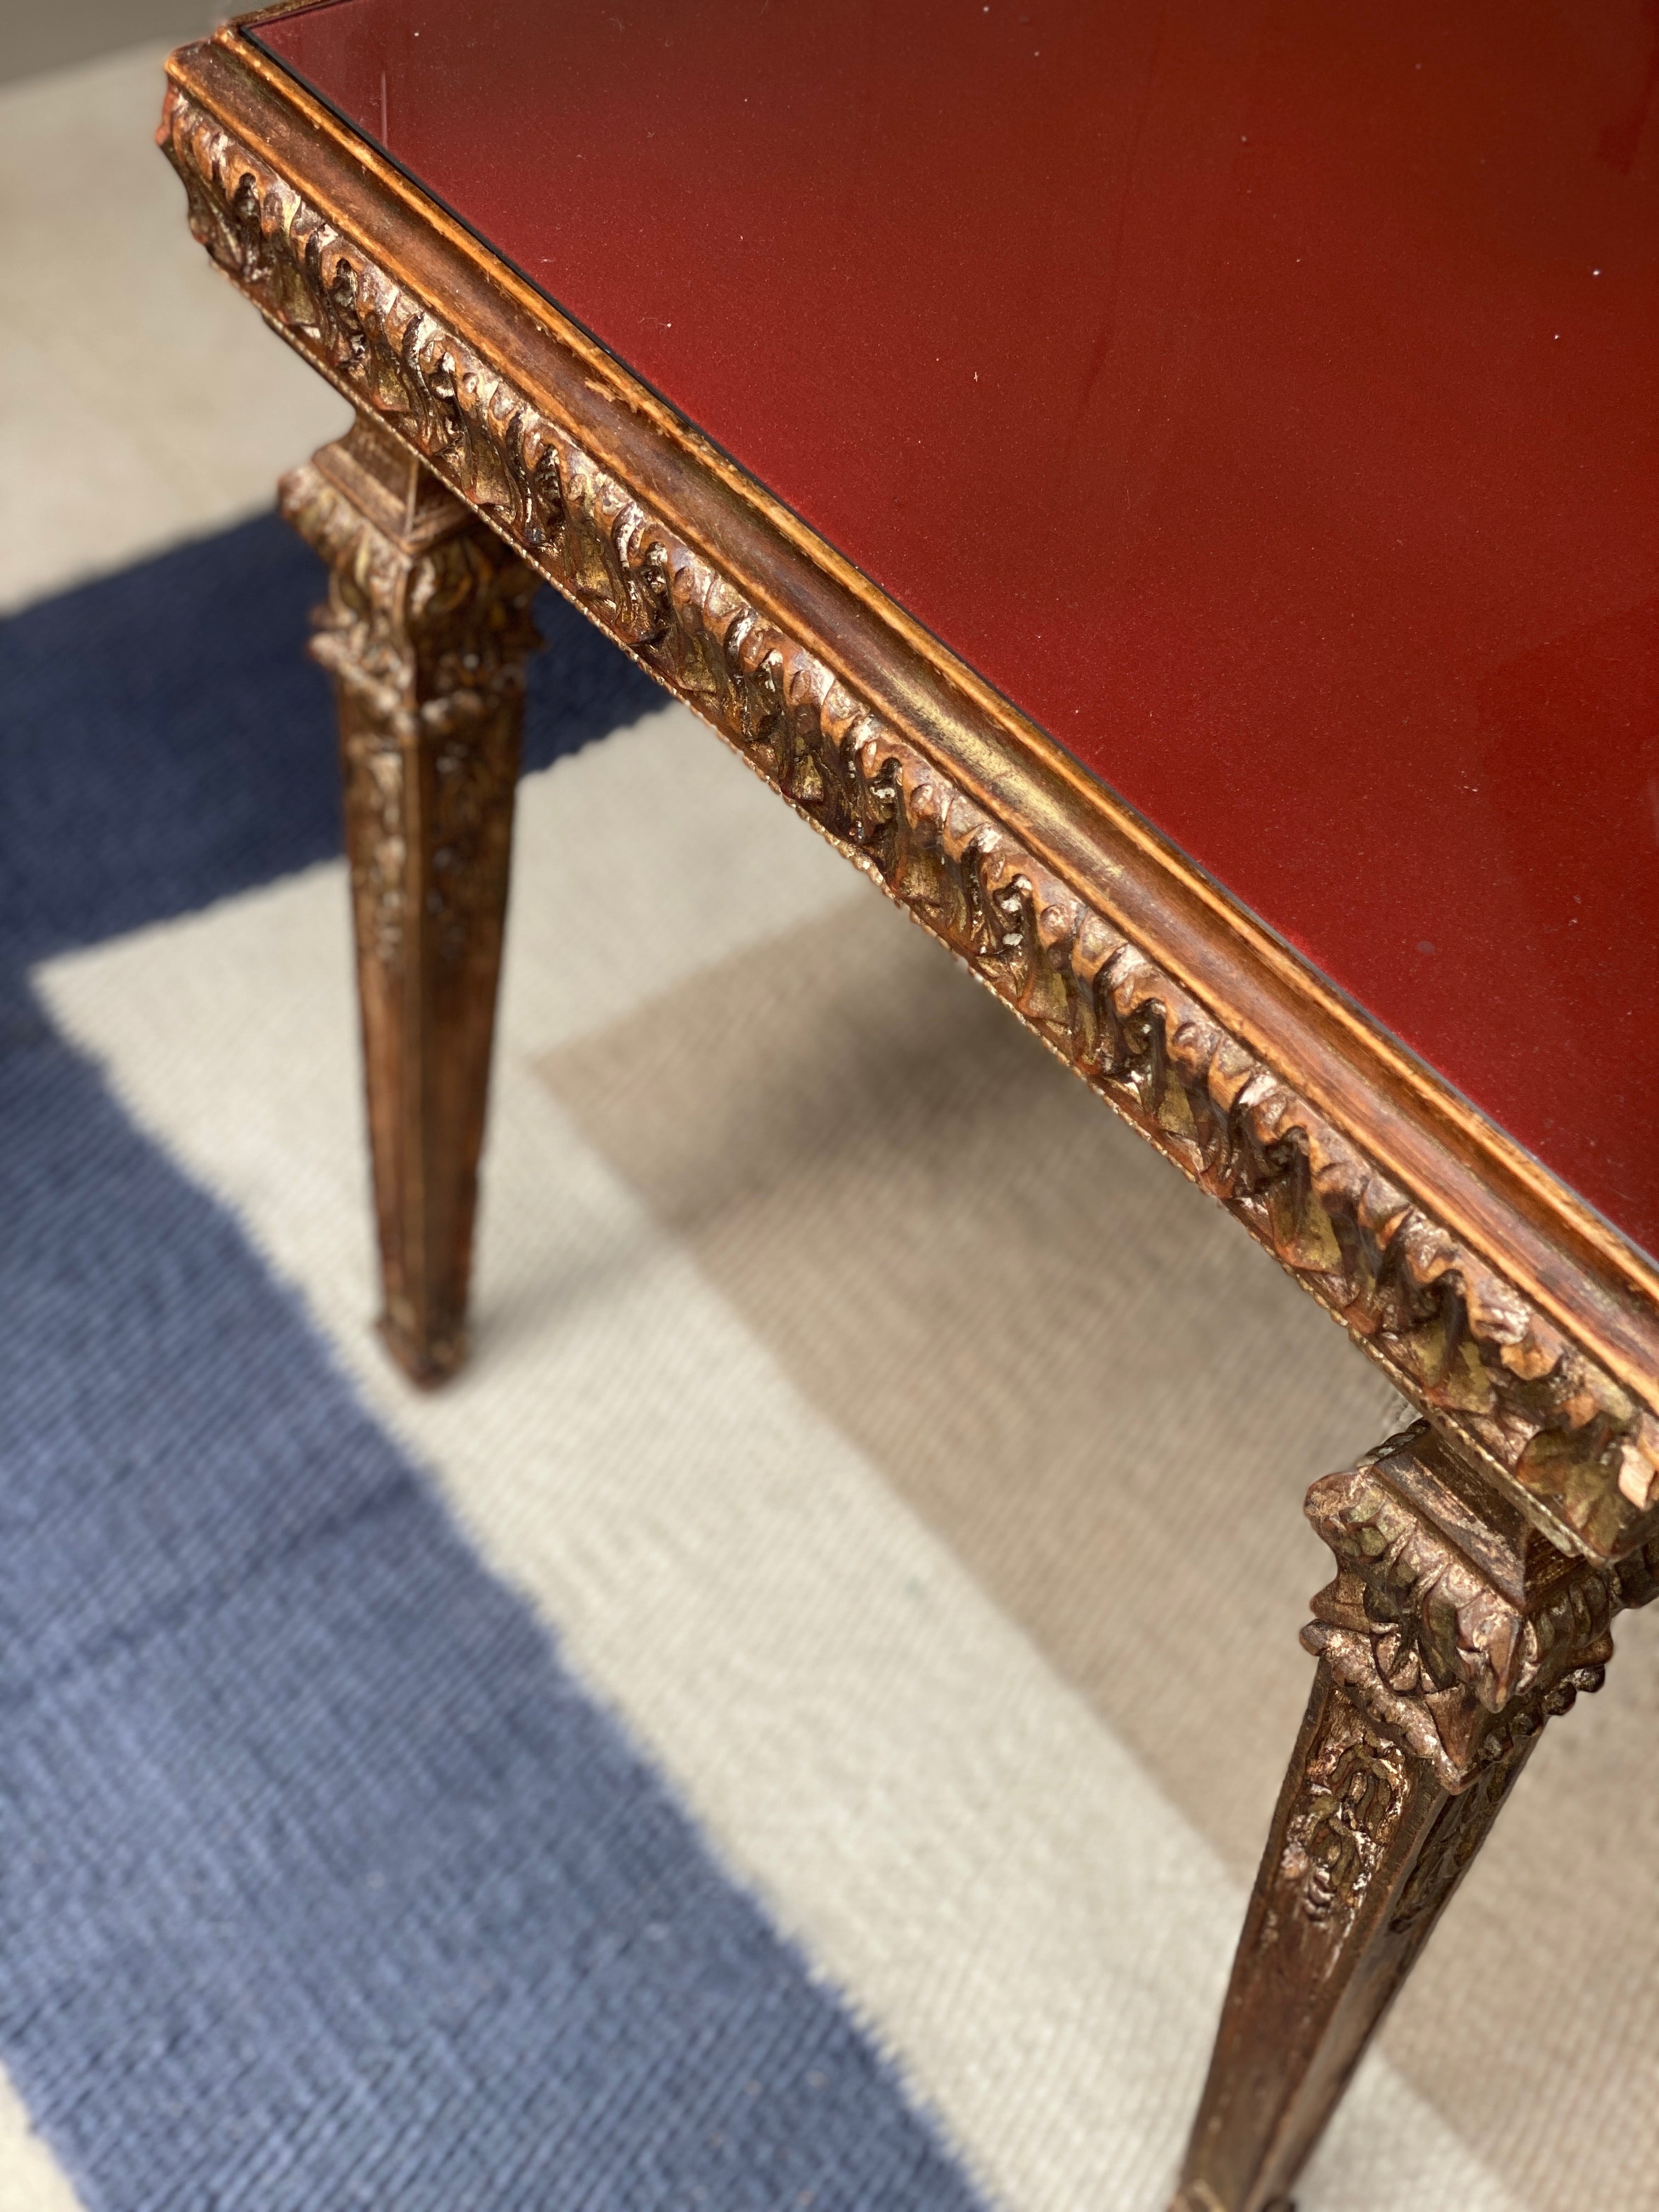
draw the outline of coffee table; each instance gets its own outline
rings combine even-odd
[[[1655,562],[1658,198],[1651,23],[1636,0],[1585,15],[1492,0],[1359,13],[1318,0],[1100,9],[1050,0],[738,7],[732,1],[330,0],[251,16],[173,57],[161,137],[213,259],[358,410],[354,431],[283,481],[282,507],[330,567],[312,650],[336,680],[388,1345],[416,1380],[440,1381],[461,1358],[532,592],[550,579],[914,916],[1176,1168],[1202,1185],[1381,1364],[1422,1417],[1307,1500],[1337,1569],[1303,1635],[1318,1670],[1257,1879],[1176,2203],[1186,2212],[1259,2212],[1279,2203],[1547,1721],[1601,1681],[1613,1616],[1659,1592],[1659,596]],[[591,959],[629,927],[622,901],[592,914]]]

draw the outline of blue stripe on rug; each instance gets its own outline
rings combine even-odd
[[[707,1849],[657,1772],[570,1676],[530,1613],[485,1572],[228,1218],[136,1133],[90,1070],[20,1006],[0,1043],[0,1382],[9,1422],[0,1475],[0,2057],[93,2212],[314,2212],[319,2205],[547,2207],[552,2212],[971,2206],[975,2194],[879,2054]],[[23,617],[0,663],[27,696],[0,691],[20,810],[0,805],[0,862],[12,876],[9,958],[181,908],[327,849],[332,780],[325,699],[287,660],[315,574],[233,597],[244,649],[232,633],[224,579],[287,574],[286,543],[258,524]],[[630,720],[632,673],[617,660],[593,710]]]

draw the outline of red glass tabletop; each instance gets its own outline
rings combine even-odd
[[[1659,9],[1634,0],[328,0],[259,29],[264,46],[1234,894],[1639,1244],[1659,1254]]]

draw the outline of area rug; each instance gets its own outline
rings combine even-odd
[[[411,1394],[378,1353],[329,701],[297,650],[318,571],[269,517],[34,606],[0,629],[3,1463],[0,1463],[0,2053],[15,2108],[0,2130],[0,2205],[155,2207],[950,2208],[1157,2212],[1197,2092],[1243,1895],[1308,1678],[1295,1633],[1323,1563],[1297,1512],[1305,1483],[1384,1434],[1401,1408],[1326,1320],[694,723],[550,596],[529,708],[471,1368],[446,1392]],[[1654,1911],[1659,1805],[1640,1750],[1659,1692],[1638,1620],[1604,1696],[1552,1735],[1307,2182],[1303,2212],[1641,2206],[1656,2148]]]

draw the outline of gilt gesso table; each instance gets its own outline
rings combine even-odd
[[[1601,1680],[1613,1615],[1659,1588],[1659,645],[1655,441],[1659,236],[1651,26],[1636,0],[1573,14],[1524,0],[1361,10],[1328,0],[737,6],[729,0],[337,0],[251,18],[174,57],[161,138],[213,259],[359,411],[354,431],[284,481],[283,507],[332,571],[313,646],[337,690],[388,1344],[415,1378],[439,1380],[459,1360],[506,885],[529,599],[545,577],[698,714],[1333,1315],[1424,1417],[1307,1501],[1338,1569],[1303,1634],[1318,1672],[1261,1867],[1177,2201],[1186,2212],[1255,2212],[1280,2200],[1548,1718]],[[594,912],[592,958],[627,917]]]

